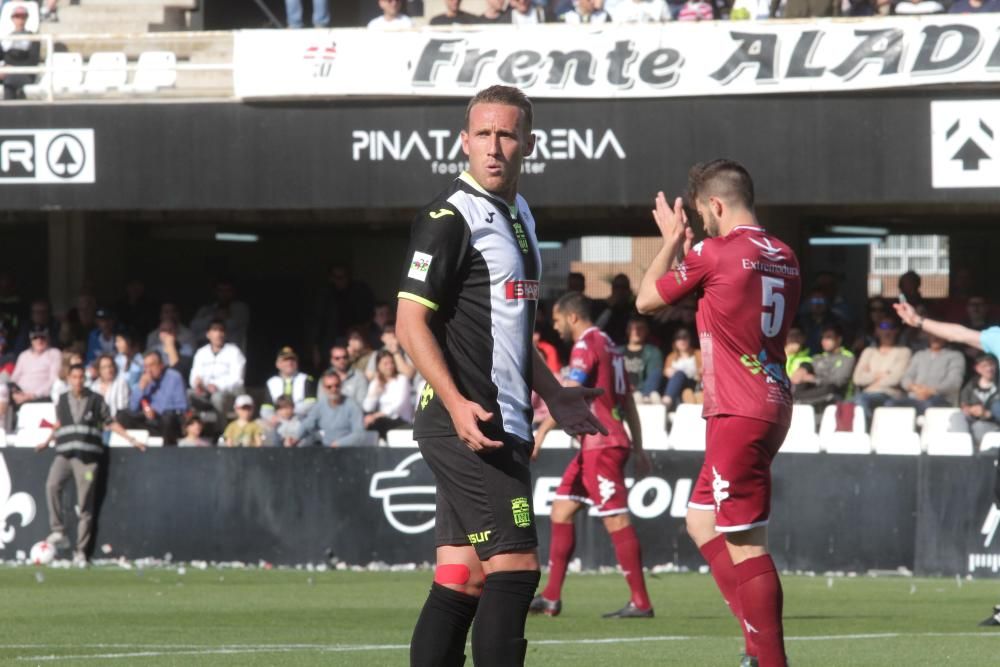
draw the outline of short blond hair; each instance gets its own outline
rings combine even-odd
[[[525,93],[518,88],[511,86],[495,85],[478,92],[470,101],[467,107],[465,117],[465,126],[468,130],[472,107],[481,104],[497,104],[513,106],[521,110],[524,121],[528,131],[532,130],[533,120],[533,108],[532,103]]]

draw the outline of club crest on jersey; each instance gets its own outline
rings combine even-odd
[[[767,261],[778,261],[786,259],[781,250],[773,245],[769,238],[765,237],[762,237],[762,242],[751,237],[749,240],[761,249],[761,254]]]
[[[407,277],[418,280],[425,283],[433,257],[431,255],[417,251],[414,254]]]
[[[505,283],[505,292],[507,300],[523,300],[536,301],[539,299],[540,289],[538,281],[524,280],[513,280]]]

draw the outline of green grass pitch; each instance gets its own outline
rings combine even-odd
[[[357,666],[406,665],[409,634],[429,584],[430,572],[380,572],[206,569],[153,568],[140,571],[99,566],[85,571],[47,568],[11,567],[0,569],[3,617],[0,639],[0,665],[342,665]],[[1000,630],[976,626],[1000,600],[1000,582],[980,580],[784,576],[787,649],[794,667],[953,665],[972,667],[1000,664]],[[648,578],[657,616],[651,620],[602,620],[599,615],[626,603],[627,588],[617,575],[570,574],[564,592],[564,613],[558,618],[532,617],[528,623],[528,666],[675,665],[737,667],[741,645],[736,627],[706,574],[665,574]]]

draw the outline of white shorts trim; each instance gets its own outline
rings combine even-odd
[[[594,503],[590,498],[572,495],[564,495],[558,494],[552,497],[558,500],[569,500],[582,503],[589,505],[594,505]]]
[[[688,508],[692,509],[710,511],[715,511],[715,505],[711,504],[702,504],[691,502],[689,502],[687,506]]]
[[[748,524],[736,526],[720,526],[716,525],[714,529],[718,532],[723,533],[739,532],[749,530],[756,527],[768,525],[769,519],[765,519],[765,520]]]
[[[621,509],[603,510],[593,512],[594,515],[600,517],[612,516],[614,515],[625,514],[629,512],[628,508],[619,508]]]

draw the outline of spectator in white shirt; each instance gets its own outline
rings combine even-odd
[[[612,21],[610,15],[602,9],[598,9],[594,0],[575,0],[573,3],[573,8],[560,16],[560,19],[567,24],[598,24]]]
[[[409,16],[403,12],[404,4],[404,0],[378,0],[378,4],[384,14],[371,20],[368,24],[368,29],[388,31],[408,29],[412,27],[412,22]]]
[[[115,357],[110,354],[101,354],[93,364],[96,369],[97,377],[87,385],[89,389],[102,396],[108,406],[111,417],[115,417],[119,411],[128,409],[130,397],[130,388],[125,375],[119,373]]]
[[[414,408],[410,380],[398,370],[393,353],[381,350],[377,355],[376,374],[370,385],[363,406],[365,413],[364,422],[366,429],[378,431],[381,439],[385,439],[389,430],[408,427],[412,423]]]
[[[615,23],[653,23],[670,21],[672,16],[665,0],[621,0],[617,4],[608,8]]]
[[[545,8],[533,5],[532,0],[510,0],[511,23],[515,25],[533,25],[551,22],[548,12]]]
[[[192,404],[203,409],[213,409],[221,416],[228,414],[237,395],[243,393],[245,358],[239,347],[235,344],[226,342],[227,334],[226,323],[220,319],[209,323],[207,335],[209,343],[196,352],[190,375],[190,399]]]

